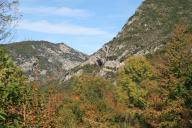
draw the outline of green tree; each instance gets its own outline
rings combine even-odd
[[[141,86],[142,81],[150,80],[154,75],[152,68],[152,67],[148,61],[142,56],[135,56],[128,58],[125,62],[125,64],[123,68],[122,68],[118,71],[117,82],[117,88],[121,88],[122,89],[117,89],[117,91],[120,90],[119,93],[116,93],[120,96],[124,96],[122,98],[127,100],[127,105],[129,106],[143,108],[147,107],[147,103],[145,99],[146,99],[147,91],[143,88]]]
[[[132,56],[134,57],[129,57],[125,62],[125,64],[123,68],[121,73],[123,73],[128,76],[131,80],[137,83],[139,83],[143,81],[144,80],[149,79],[153,77],[153,72],[152,67],[148,61],[147,61],[145,57],[141,56]]]
[[[108,81],[103,79],[99,77],[95,77],[87,74],[81,74],[83,75],[79,76],[76,78],[73,86],[75,87],[73,88],[77,95],[79,95],[82,100],[92,103],[96,103],[101,100],[104,100],[105,96],[105,93],[110,84]]]
[[[5,126],[7,126],[9,123],[9,126],[15,126],[19,125],[20,121],[22,120],[21,107],[22,102],[23,98],[24,89],[26,80],[25,79],[22,74],[22,71],[15,66],[7,54],[1,49],[0,50],[0,125]]]

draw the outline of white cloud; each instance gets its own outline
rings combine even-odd
[[[75,17],[87,17],[91,15],[88,12],[88,11],[81,9],[77,9],[65,7],[59,7],[61,8],[57,7],[22,7],[21,10],[22,13],[30,14],[41,15],[56,16],[60,16]]]
[[[40,21],[35,21],[23,20],[18,27],[19,29],[32,31],[37,32],[47,33],[52,34],[60,34],[77,35],[107,35],[111,33],[108,33],[108,32],[98,28],[94,28],[81,26],[68,24],[57,24],[49,23],[49,22],[44,20]]]

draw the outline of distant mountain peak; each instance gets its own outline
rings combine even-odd
[[[45,82],[49,79],[51,80],[54,79],[58,79],[65,74],[65,72],[79,65],[86,60],[88,56],[82,53],[77,51],[63,43],[56,44],[48,42],[49,41],[24,41],[20,42],[17,42],[9,44],[2,45],[5,49],[10,55],[18,66],[20,66],[23,70],[29,76],[31,80],[39,80]]]

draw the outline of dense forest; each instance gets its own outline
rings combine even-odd
[[[191,51],[192,47],[192,31],[191,26],[177,25],[172,33],[172,36],[166,44],[163,49],[159,50],[153,54],[148,54],[144,56],[137,55],[128,57],[125,62],[125,65],[119,69],[113,79],[109,80],[94,75],[90,73],[74,77],[66,83],[70,86],[66,89],[56,88],[52,82],[51,84],[45,88],[38,85],[38,83],[30,83],[18,67],[15,66],[8,55],[2,50],[0,52],[0,124],[2,128],[21,127],[42,127],[46,128],[50,127],[59,128],[92,127],[109,128],[107,127],[122,128],[133,127],[138,128],[142,127],[151,128],[186,128],[192,126],[192,57]]]

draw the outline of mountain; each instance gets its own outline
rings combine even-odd
[[[170,38],[172,32],[176,25],[181,24],[192,24],[192,0],[145,0],[137,10],[133,16],[129,18],[129,19],[120,32],[111,41],[107,43],[99,50],[89,57],[87,61],[83,63],[70,74],[72,76],[73,72],[74,73],[80,72],[83,68],[86,72],[88,69],[94,71],[99,72],[100,75],[104,76],[107,74],[113,74],[116,70],[118,68],[123,65],[123,61],[129,56],[136,55],[142,55],[154,52],[164,46],[165,42]],[[95,71],[96,67],[97,66],[99,67],[99,71]]]
[[[90,56],[88,56],[73,49],[64,44],[54,44],[49,42],[43,41],[29,41],[19,42],[11,44],[3,45],[4,47],[12,57],[16,64],[20,66],[30,77],[33,80],[38,78],[44,81],[55,79],[61,79],[61,81],[70,79],[73,76],[79,74],[83,72],[94,73],[94,74],[109,77],[113,76],[117,69],[123,65],[124,65],[123,61],[128,57],[134,55],[141,55],[150,54],[163,47],[170,38],[172,32],[176,25],[183,24],[192,24],[192,0],[145,0],[137,10],[133,16],[129,18],[127,22],[123,27],[121,31],[112,40],[107,43],[99,50]]]
[[[63,43],[56,44],[45,41],[21,41],[23,42],[18,42],[14,43],[1,45],[8,53],[12,58],[16,64],[22,68],[25,73],[29,76],[31,80],[38,80],[42,82],[46,82],[49,80],[59,79],[66,72],[71,69],[77,66],[86,60],[87,60],[88,56],[71,48]]]

